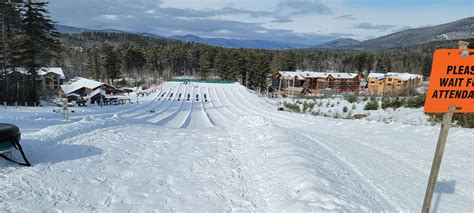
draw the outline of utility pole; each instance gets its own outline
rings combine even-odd
[[[294,97],[295,83],[295,78],[297,77],[294,77],[293,80],[292,93],[292,98],[294,101]]]
[[[102,93],[103,89],[103,85],[102,84],[99,91],[100,95],[99,93],[101,100],[101,109],[104,104],[103,95]]]
[[[282,91],[281,90],[282,81],[281,78],[282,78],[280,75],[279,82],[278,92]]]

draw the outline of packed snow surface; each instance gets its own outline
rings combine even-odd
[[[53,112],[54,107],[32,108],[0,108],[0,122],[12,123],[19,126],[23,134],[21,143],[34,167],[21,167],[6,161],[0,161],[0,208],[2,212],[215,212],[231,211],[260,212],[336,211],[341,212],[420,211],[440,126],[433,126],[336,119],[277,111],[276,107],[237,84],[182,84],[174,82],[162,84],[155,93],[139,98],[139,104],[100,107],[96,106],[76,108],[69,121],[62,120],[62,115]],[[474,130],[455,127],[450,132],[431,210],[446,212],[474,212]],[[18,159],[18,153],[13,150],[12,155]]]

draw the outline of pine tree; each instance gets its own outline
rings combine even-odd
[[[266,79],[268,75],[271,71],[270,65],[271,61],[270,57],[266,54],[262,52],[255,52],[250,54],[250,58],[249,79],[249,87],[254,89],[259,88],[266,88]]]
[[[18,2],[17,0],[5,2],[0,4],[0,23],[1,27],[0,42],[0,68],[3,72],[0,72],[0,78],[3,82],[3,89],[0,90],[0,101],[8,101],[10,94],[9,95],[10,87],[9,89],[11,83],[15,84],[17,82],[9,82],[9,78],[7,76],[7,70],[13,68],[17,62],[14,57],[15,51],[15,36],[20,30],[21,23],[20,22],[20,15],[17,9]]]
[[[118,78],[120,73],[120,64],[119,57],[115,50],[114,51],[114,47],[106,43],[104,43],[101,48],[102,60],[103,58],[102,64],[103,68],[105,76],[101,76],[101,79],[107,79],[107,83],[111,83],[111,79],[113,82],[113,80]]]
[[[214,75],[216,75],[220,77],[222,79],[227,80],[225,74],[228,71],[229,65],[228,55],[226,51],[222,50],[221,50],[217,53],[214,66]]]
[[[200,54],[199,61],[199,68],[198,73],[201,78],[207,78],[209,74],[209,72],[212,66],[210,57],[208,52],[206,51],[204,51],[204,52]]]
[[[19,41],[19,51],[18,56],[21,63],[28,70],[31,75],[31,80],[32,84],[30,102],[37,102],[38,100],[37,82],[36,78],[38,69],[43,66],[47,65],[53,56],[54,58],[60,50],[59,41],[55,38],[59,37],[59,33],[55,31],[53,22],[49,17],[46,8],[48,1],[37,1],[27,0],[21,4],[20,11],[23,28],[23,32]]]

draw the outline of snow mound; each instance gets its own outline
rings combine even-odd
[[[114,114],[112,117],[113,120],[121,120],[122,118],[119,114],[115,113]]]

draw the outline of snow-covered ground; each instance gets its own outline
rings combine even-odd
[[[276,106],[248,91],[238,84],[198,84],[184,85],[176,83],[164,83],[155,93],[140,99],[140,104],[117,106],[76,108],[69,121],[63,121],[61,115],[53,112],[54,107],[0,109],[0,122],[17,124],[23,132],[22,144],[34,167],[22,167],[0,160],[0,209],[4,212],[212,212],[233,211],[267,212],[324,211],[363,212],[396,211],[420,211],[440,126],[405,124],[398,122],[384,123],[366,120],[347,120],[277,111]],[[454,127],[450,131],[432,209],[444,212],[474,212],[474,143],[474,130]]]
[[[353,115],[365,115],[364,120],[381,122],[386,123],[393,123],[393,122],[402,124],[423,125],[435,125],[437,124],[430,120],[429,116],[424,113],[423,108],[410,108],[402,107],[395,109],[393,108],[381,109],[381,102],[380,98],[377,98],[379,105],[379,110],[365,110],[364,107],[370,100],[369,99],[365,100],[360,96],[357,102],[351,103],[342,97],[335,97],[333,98],[303,99],[280,98],[276,99],[266,99],[270,102],[279,106],[283,106],[284,103],[297,104],[300,106],[301,112],[318,116],[346,119],[353,119]],[[314,108],[303,112],[303,107],[304,103],[310,104],[314,104]],[[344,107],[346,107],[346,111],[344,111]]]

